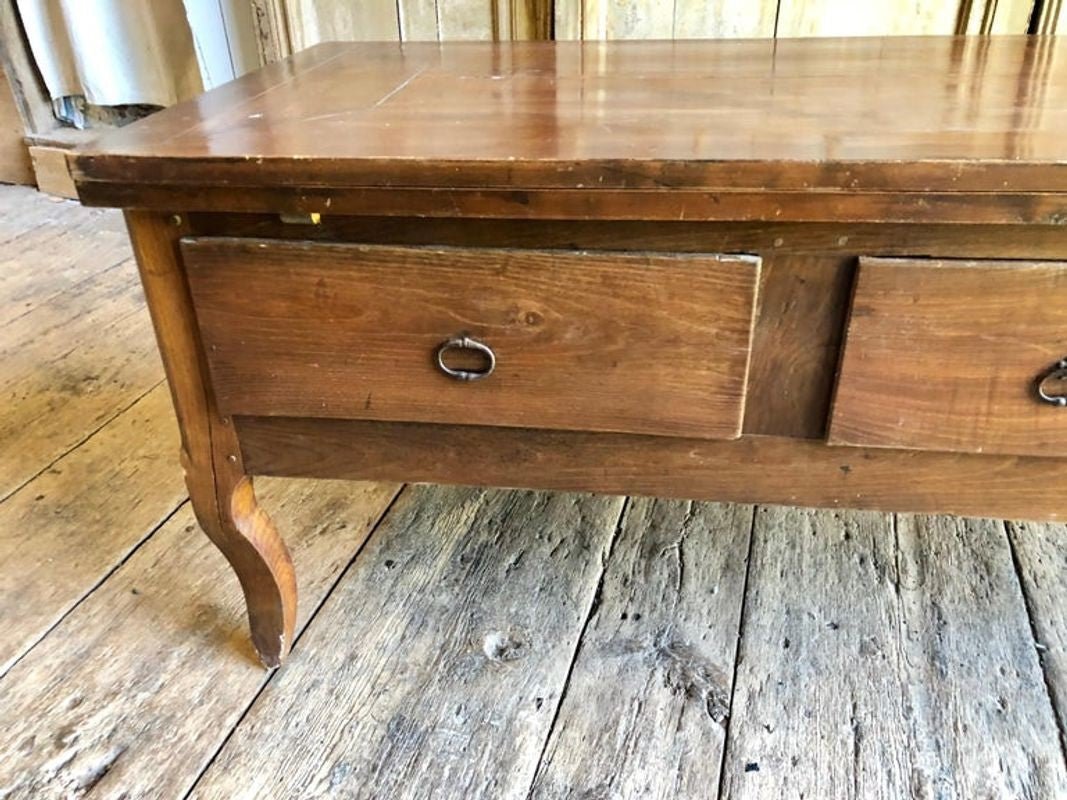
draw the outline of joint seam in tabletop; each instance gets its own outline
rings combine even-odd
[[[730,696],[726,718],[723,723],[723,742],[720,755],[719,778],[714,797],[721,798],[725,789],[726,757],[729,750],[739,667],[739,658],[744,637],[747,619],[747,609],[754,542],[756,534],[757,515],[761,506],[753,504],[749,530],[748,545],[746,551],[745,574],[742,586],[741,606],[738,613],[737,632],[734,649],[733,666],[731,674]]]
[[[1034,644],[1045,690],[1059,736],[1060,751],[1065,767],[1067,767],[1067,728],[1064,721],[1057,712],[1059,707],[1057,703],[1057,689],[1051,680],[1046,662],[1045,651],[1038,646],[1039,642],[1032,599],[1022,573],[1022,567],[1014,541],[1007,521],[1002,521],[1001,529],[1005,537],[1012,562],[1013,572],[1017,581],[1024,606],[1032,640]]]
[[[290,658],[304,634],[309,630],[320,611],[337,587],[350,571],[357,560],[377,533],[381,525],[390,515],[402,495],[411,490],[410,484],[402,484],[372,524],[370,531],[348,561],[343,566],[315,606],[309,613],[306,621],[295,633],[290,649]],[[183,800],[191,796],[203,778],[229,743],[235,733],[285,664],[278,667],[267,668],[265,676],[260,686],[250,698],[216,749],[208,755],[203,765],[185,790],[180,795]]]
[[[294,81],[297,76],[291,73],[288,77],[273,84],[236,105],[232,106],[229,110],[233,112],[246,107],[256,100]],[[159,144],[173,141],[182,137],[201,124],[203,120],[197,119],[187,126],[163,139],[159,140]],[[341,57],[344,53],[338,53],[305,70],[302,74],[304,77],[325,67]],[[89,150],[81,155],[93,156],[93,151]],[[190,103],[195,101],[185,101]]]

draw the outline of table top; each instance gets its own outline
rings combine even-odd
[[[640,42],[398,43],[334,43],[319,45],[183,104],[170,108],[89,145],[72,162],[76,182],[132,186],[203,185],[238,187],[421,187],[795,189],[1039,192],[1067,191],[1067,45],[1052,37],[1008,36]]]

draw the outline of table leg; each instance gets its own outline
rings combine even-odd
[[[239,578],[246,601],[253,643],[266,666],[278,666],[292,645],[297,596],[294,569],[288,550],[266,513],[258,506],[250,477],[244,472],[239,445],[230,420],[218,414],[178,245],[181,237],[191,232],[182,217],[128,210],[126,218],[181,431],[182,462],[194,512],[201,527],[228,560]]]

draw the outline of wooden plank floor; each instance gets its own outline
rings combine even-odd
[[[717,798],[1067,798],[1067,526],[558,494],[303,481],[260,481],[261,497],[292,546],[303,591],[297,643],[286,667],[269,674],[256,666],[247,641],[238,587],[221,557],[195,527],[178,467],[176,427],[119,215],[52,201],[27,189],[0,186],[0,770],[0,799],[21,798]]]

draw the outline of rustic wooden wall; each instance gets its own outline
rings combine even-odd
[[[28,149],[24,141],[23,125],[9,84],[2,67],[0,67],[0,183],[32,184],[34,180]]]
[[[673,3],[650,0],[555,0],[555,33],[557,39],[628,39],[735,38],[769,37],[774,35],[778,0],[723,0],[713,3],[700,0],[683,0]]]
[[[1034,0],[925,0],[919,3],[902,0],[867,0],[863,4],[851,0],[780,0],[777,36],[923,35],[966,33],[1026,33]]]
[[[326,40],[372,40],[643,39],[861,35],[914,35],[968,33],[1027,33],[1036,0],[868,0],[860,4],[852,0],[688,0],[396,0],[364,0],[358,4],[342,0],[255,0],[266,61],[277,51],[298,50]],[[1063,0],[1047,0],[1039,8],[1040,22],[1052,32],[1060,16]]]
[[[1067,32],[1067,4],[1062,0],[1044,0],[1038,11],[1038,17],[1035,32],[1043,34],[1058,34],[1062,32]]]
[[[321,41],[336,40],[368,41],[381,40],[431,41],[438,40],[494,40],[547,38],[551,35],[550,22],[551,0],[363,0],[357,4],[346,0],[290,0],[281,3],[292,47],[296,51]]]
[[[869,0],[859,3],[854,0],[723,0],[711,4],[702,0],[679,0],[675,4],[644,0],[555,0],[556,37],[561,39],[666,38],[721,38],[783,36],[918,35],[965,33],[1026,33],[1035,0],[903,0]]]

